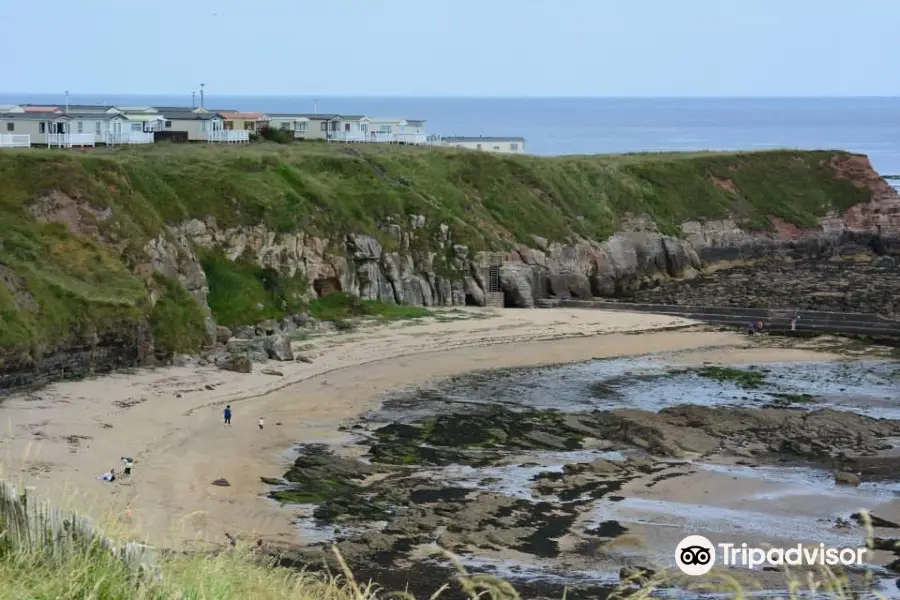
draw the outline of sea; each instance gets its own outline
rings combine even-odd
[[[900,97],[788,98],[516,98],[482,97],[353,97],[314,98],[306,96],[234,96],[210,94],[205,95],[205,105],[210,108],[271,112],[307,112],[355,114],[427,120],[427,132],[447,136],[520,136],[526,138],[526,152],[539,155],[591,154],[663,151],[793,149],[838,149],[867,154],[881,175],[900,175]],[[124,105],[191,105],[191,96],[88,94],[70,94],[70,103]],[[22,102],[64,104],[64,94],[0,94],[0,105]]]

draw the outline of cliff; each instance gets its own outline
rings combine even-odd
[[[318,298],[337,292],[389,303],[440,305],[484,304],[491,252],[504,257],[498,278],[507,305],[531,306],[538,294],[583,297],[627,294],[655,280],[693,276],[709,262],[742,259],[787,249],[816,254],[848,242],[879,253],[899,252],[900,199],[862,156],[832,151],[540,158],[418,148],[351,147],[321,144],[236,147],[162,146],[81,153],[32,151],[0,153],[0,388],[193,352],[223,336],[216,325],[239,326],[304,312]]]

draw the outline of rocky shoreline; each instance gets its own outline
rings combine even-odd
[[[439,401],[446,409],[433,416],[385,422],[391,407],[347,427],[358,436],[357,450],[302,446],[294,466],[282,479],[265,479],[276,486],[270,496],[282,503],[314,504],[310,524],[335,542],[349,563],[384,584],[397,583],[397,571],[416,582],[416,574],[450,573],[448,564],[426,558],[428,552],[441,547],[469,561],[492,555],[508,566],[501,574],[527,586],[541,582],[527,597],[558,597],[568,585],[567,597],[604,598],[624,577],[653,570],[640,551],[622,554],[621,548],[639,548],[647,527],[617,520],[615,513],[679,480],[710,476],[704,485],[722,485],[710,472],[751,478],[786,468],[828,473],[830,484],[852,488],[866,482],[900,482],[900,465],[892,439],[900,436],[900,418],[883,419],[816,405],[823,400],[810,394],[784,393],[766,382],[769,371],[710,367],[692,370],[675,370],[662,377],[695,377],[747,392],[720,406],[675,404],[658,411],[629,408],[565,411],[498,404],[479,406],[421,393],[418,402],[423,407]],[[597,402],[617,400],[617,390],[638,380],[602,380],[589,391]],[[327,549],[290,550],[285,560],[312,563],[330,562]],[[821,530],[866,537],[846,516],[819,526]],[[422,576],[416,595],[433,593]],[[473,571],[496,572],[475,562]],[[529,575],[527,564],[543,565]],[[900,376],[887,369],[883,377]],[[396,399],[408,407],[409,397]]]
[[[691,280],[661,280],[655,287],[638,290],[628,297],[618,300],[627,301],[664,304],[754,308],[773,308],[820,311],[870,313],[896,319],[900,318],[900,297],[895,293],[900,287],[900,257],[861,254],[852,256],[793,260],[765,259],[720,270],[710,270]]]

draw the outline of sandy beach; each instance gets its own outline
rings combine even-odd
[[[159,368],[58,384],[0,400],[3,477],[16,477],[59,506],[73,508],[101,520],[130,516],[132,530],[151,544],[182,548],[196,540],[221,541],[225,530],[247,539],[259,537],[287,542],[297,539],[290,510],[262,497],[268,489],[259,476],[281,477],[290,462],[290,448],[297,442],[341,441],[340,425],[376,406],[381,392],[480,369],[543,365],[608,357],[682,351],[681,362],[764,362],[834,358],[826,354],[799,350],[760,348],[753,340],[735,333],[673,328],[692,326],[689,320],[664,316],[588,310],[524,310],[458,309],[439,318],[362,328],[351,332],[319,334],[295,344],[299,352],[313,361],[254,365],[254,373],[244,375],[201,366]],[[122,455],[136,459],[133,478],[109,485],[96,479],[111,467],[120,469]],[[227,403],[234,409],[233,426],[224,428],[221,412]],[[211,485],[218,478],[228,479],[229,488]],[[261,374],[263,368],[277,369],[283,376]],[[256,428],[259,417],[265,417],[265,430]]]

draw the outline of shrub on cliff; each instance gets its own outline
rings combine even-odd
[[[150,326],[155,345],[155,352],[158,358],[167,358],[175,354],[190,354],[198,352],[207,340],[204,314],[200,306],[184,289],[178,282],[170,278],[158,274],[153,277],[163,292],[156,302],[150,316]]]
[[[203,251],[201,255],[201,263],[207,278],[209,290],[208,303],[218,323],[227,326],[253,324],[267,318],[279,318],[285,315],[304,310],[306,305],[303,299],[307,291],[307,282],[302,274],[288,275],[271,268],[262,268],[242,257],[230,262],[220,251]]]

